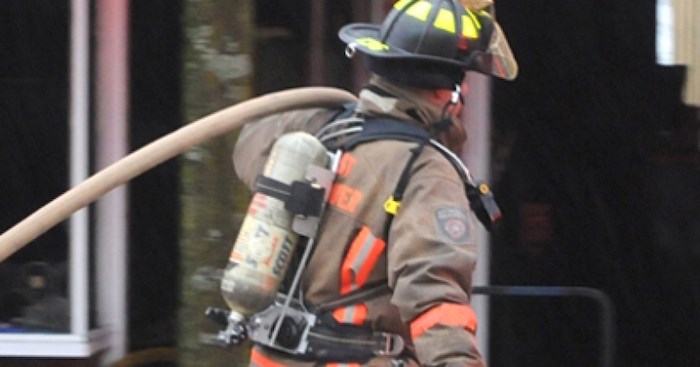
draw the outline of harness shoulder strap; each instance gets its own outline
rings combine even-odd
[[[487,184],[481,182],[478,186],[471,182],[468,172],[459,159],[445,147],[431,139],[428,132],[416,126],[392,119],[386,118],[367,118],[364,123],[361,131],[356,133],[341,146],[345,150],[351,150],[362,144],[379,140],[397,140],[415,142],[419,145],[410,150],[411,156],[403,170],[391,197],[384,203],[384,208],[388,215],[385,227],[384,239],[388,238],[388,231],[393,218],[398,212],[404,192],[409,182],[413,165],[416,160],[426,145],[431,145],[446,158],[458,173],[465,187],[465,191],[472,209],[481,223],[490,231],[492,224],[500,218],[500,211]],[[374,284],[363,287],[319,306],[320,310],[327,310],[359,303],[390,292],[385,279]]]
[[[411,155],[399,178],[397,185],[392,194],[384,203],[384,209],[388,215],[387,222],[384,227],[384,239],[388,238],[388,233],[392,220],[399,210],[404,193],[410,179],[413,166],[418,157],[421,153],[426,145],[430,142],[430,136],[428,132],[418,127],[394,119],[386,118],[367,118],[364,123],[363,130],[358,134],[353,137],[345,144],[344,149],[349,150],[353,149],[361,144],[381,140],[396,140],[412,142],[416,142],[418,145],[410,150]]]
[[[388,118],[366,118],[363,127],[362,131],[353,137],[344,145],[344,149],[351,150],[361,144],[379,140],[393,140],[410,141],[420,143],[426,143],[430,140],[430,136],[428,132],[418,127],[396,120]]]
[[[412,151],[412,156],[403,172],[393,196],[389,198],[385,204],[385,209],[391,216],[396,215],[401,202],[396,198],[401,198],[410,177],[410,172],[413,163],[426,144],[430,144],[448,160],[458,173],[464,185],[466,194],[469,200],[471,209],[475,214],[477,218],[488,231],[492,230],[494,224],[501,219],[501,213],[487,183],[483,182],[474,183],[460,159],[445,147],[431,138],[428,132],[419,127],[389,118],[368,118],[365,122],[362,131],[351,138],[345,145],[345,149],[352,149],[361,144],[377,140],[388,139],[408,141],[414,141],[420,145]]]

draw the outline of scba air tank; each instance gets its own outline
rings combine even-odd
[[[293,215],[284,208],[284,201],[256,192],[253,197],[234,245],[221,284],[222,295],[231,310],[231,317],[242,319],[263,310],[273,302],[279,286],[285,275],[294,251],[299,240],[299,236],[291,230]],[[302,132],[293,132],[281,136],[274,145],[264,168],[263,175],[288,185],[295,181],[304,181],[308,165],[325,167],[328,159],[324,146],[312,135]]]

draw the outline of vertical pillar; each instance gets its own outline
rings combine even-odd
[[[484,75],[468,71],[466,80],[469,90],[466,98],[464,120],[468,136],[468,140],[463,151],[463,159],[475,180],[483,180],[488,181],[490,177],[490,117],[491,95],[490,78]],[[482,226],[478,226],[477,240],[479,257],[474,277],[474,286],[481,286],[489,284],[490,246],[488,233]],[[478,338],[480,351],[488,358],[489,302],[488,297],[474,297],[471,304],[479,318]]]
[[[90,8],[88,0],[71,0],[71,6],[70,85],[70,102],[69,113],[70,135],[70,187],[74,187],[89,176],[89,77],[90,71],[89,67],[90,53],[89,41],[90,37]],[[89,259],[88,246],[89,222],[87,209],[82,209],[71,216],[69,223],[69,260],[71,271],[69,275],[71,333],[80,335],[87,339],[88,323],[89,274],[88,269]]]
[[[98,0],[96,11],[97,38],[96,45],[96,86],[95,90],[96,102],[96,169],[100,170],[128,154],[128,0]],[[109,363],[125,355],[127,348],[126,282],[127,274],[127,187],[122,185],[106,195],[96,204],[96,257],[96,278],[98,318],[100,326],[105,327],[110,333],[109,349],[105,357],[105,362]]]

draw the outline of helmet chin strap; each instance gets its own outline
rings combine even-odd
[[[445,131],[451,127],[452,123],[452,108],[457,107],[459,102],[464,103],[464,97],[461,91],[461,87],[459,84],[455,84],[449,100],[445,104],[442,109],[440,118],[435,125],[435,134]]]

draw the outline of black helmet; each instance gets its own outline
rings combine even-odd
[[[486,10],[467,7],[457,0],[399,0],[381,25],[358,23],[346,25],[339,32],[339,37],[348,44],[346,52],[351,57],[357,49],[368,55],[368,65],[370,70],[391,80],[410,85],[431,88],[452,88],[456,84],[460,84],[466,70],[472,70],[510,80],[517,76],[517,65],[503,33],[498,25]]]

